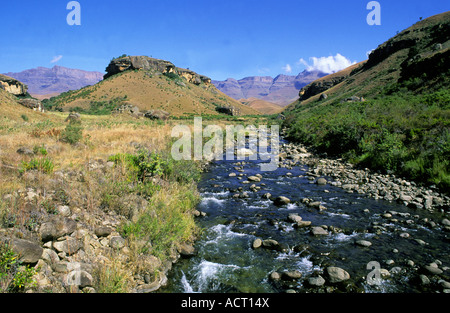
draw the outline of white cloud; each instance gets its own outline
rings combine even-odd
[[[373,49],[371,50],[366,52],[366,56],[369,57],[370,55],[375,49]]]
[[[54,56],[52,60],[51,59],[50,63],[55,63],[62,59],[64,57],[61,55],[57,55],[59,56]]]
[[[290,64],[285,64],[287,65],[281,68],[287,73],[291,73],[292,72],[292,68]]]
[[[299,64],[305,65],[307,70],[310,71],[316,70],[321,71],[328,74],[334,73],[344,69],[356,63],[357,62],[352,62],[347,58],[338,53],[336,56],[322,57],[316,58],[318,57],[311,57],[310,60],[313,64],[310,64],[302,58],[299,60]]]

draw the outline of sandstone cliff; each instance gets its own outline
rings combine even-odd
[[[28,87],[26,85],[19,81],[11,77],[4,75],[0,74],[0,88],[16,96],[26,96]]]
[[[145,56],[127,56],[113,59],[106,69],[106,73],[104,76],[104,80],[114,75],[130,70],[139,70],[150,71],[162,74],[168,74],[172,73],[186,79],[187,82],[197,85],[203,83],[207,85],[211,84],[211,79],[203,75],[200,75],[191,70],[176,67],[174,64],[168,61],[157,59]]]

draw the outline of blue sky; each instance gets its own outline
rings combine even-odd
[[[279,74],[296,75],[305,69],[347,61],[351,63],[366,60],[366,53],[404,29],[424,18],[450,10],[450,2],[441,0],[413,0],[407,1],[379,0],[381,7],[381,25],[369,26],[365,19],[370,12],[366,7],[370,0],[331,1],[277,0],[166,0],[162,1],[144,0],[119,1],[113,0],[78,0],[81,6],[81,25],[69,26],[65,20],[70,11],[65,8],[70,0],[23,0],[19,1],[3,1],[0,11],[3,33],[0,49],[0,73],[15,72],[40,66],[51,67],[55,65],[103,72],[111,59],[123,54],[150,56],[171,61],[177,66],[191,69],[214,79],[221,80],[231,77],[238,79],[249,76],[275,76]]]

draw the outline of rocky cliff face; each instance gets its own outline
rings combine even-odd
[[[52,68],[38,67],[38,68],[26,70],[18,73],[6,73],[6,75],[10,76],[28,85],[29,94],[36,95],[57,94],[71,90],[76,90],[89,85],[93,85],[102,80],[103,73],[97,72],[93,72],[67,68],[59,66],[55,66]]]
[[[188,82],[198,85],[202,83],[208,85],[211,83],[211,79],[203,75],[200,75],[188,69],[178,68],[172,63],[168,61],[153,58],[145,56],[128,56],[115,59],[112,60],[106,69],[106,73],[104,76],[104,80],[114,75],[130,70],[139,70],[152,71],[156,73],[165,74],[173,73],[183,78]]]
[[[11,77],[0,74],[0,88],[16,96],[25,96],[27,93],[27,86],[23,83]]]
[[[213,81],[213,84],[222,92],[235,99],[243,99],[256,98],[278,104],[284,106],[291,103],[297,99],[299,90],[306,85],[315,80],[326,75],[327,74],[317,71],[305,71],[296,76],[283,75],[281,74],[274,78],[267,76],[262,77],[260,76],[247,77],[240,80],[230,78],[224,81]]]

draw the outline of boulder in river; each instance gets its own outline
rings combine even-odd
[[[326,270],[327,275],[328,273],[329,281],[332,283],[339,283],[347,280],[350,279],[350,274],[343,269],[338,267],[327,267]]]
[[[319,226],[315,226],[317,227],[312,227],[311,232],[312,235],[317,236],[328,235],[328,232],[323,228]]]
[[[289,204],[292,201],[288,198],[283,196],[277,196],[279,197],[275,198],[274,203],[275,205],[280,206]]]

